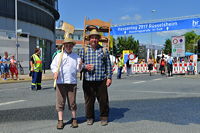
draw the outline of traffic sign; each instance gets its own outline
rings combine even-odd
[[[183,36],[173,36],[172,39],[172,56],[175,57],[184,57],[185,55],[185,37]]]
[[[128,59],[130,60],[134,60],[135,59],[135,55],[132,53],[128,55]]]

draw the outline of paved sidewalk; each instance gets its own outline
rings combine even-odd
[[[12,83],[23,82],[27,82],[32,80],[32,78],[28,75],[30,74],[26,74],[24,75],[19,75],[19,80],[12,80],[11,77],[6,80],[0,79],[0,84]],[[51,71],[52,70],[45,70],[45,75],[43,71],[42,76],[42,80],[52,80],[53,79],[53,75]]]

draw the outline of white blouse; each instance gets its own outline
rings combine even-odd
[[[63,54],[62,60],[60,66],[59,74],[58,75],[57,84],[66,84],[64,83],[71,84],[77,84],[77,72],[80,72],[82,68],[80,64],[81,59],[77,54],[72,52],[73,53],[67,54],[65,51]],[[62,53],[58,53],[53,60],[51,64],[51,69],[53,73],[57,72],[58,68],[58,64],[61,54]]]

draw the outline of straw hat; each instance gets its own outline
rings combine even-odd
[[[64,44],[71,43],[75,45],[77,43],[71,38],[65,38],[63,43],[61,44]]]
[[[99,31],[98,33],[96,29],[92,29],[94,30],[91,30],[88,36],[89,38],[93,35],[95,35],[99,37],[100,38],[101,38],[101,34],[100,36]]]
[[[87,31],[91,31],[95,29],[98,30],[98,28],[96,26],[92,25],[88,25],[86,28]]]

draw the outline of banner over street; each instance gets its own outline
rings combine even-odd
[[[171,21],[160,22],[152,23],[147,23],[134,25],[130,25],[118,26],[111,27],[112,31],[111,30],[111,35],[123,35],[132,34],[143,33],[156,32],[169,31],[174,30],[189,29],[200,28],[200,18],[194,18],[190,19],[179,20]]]

